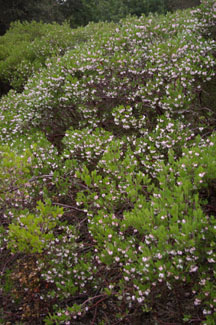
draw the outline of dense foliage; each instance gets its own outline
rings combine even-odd
[[[1,62],[0,73],[13,87],[0,101],[0,218],[1,270],[0,323],[5,324],[131,324],[216,324],[215,260],[216,204],[215,198],[216,182],[215,86],[216,50],[215,36],[216,10],[214,0],[203,0],[201,6],[194,10],[186,10],[173,13],[126,18],[117,23],[92,23],[85,27],[70,31],[68,25],[16,24],[0,41],[8,59]],[[17,38],[19,29],[24,31],[19,55],[25,57],[24,62],[19,62],[7,46],[13,47],[13,37]]]
[[[9,27],[11,23],[18,20],[22,22],[25,21],[31,22],[32,20],[41,21],[48,23],[56,22],[60,23],[66,20],[69,21],[72,27],[82,26],[88,24],[89,22],[108,21],[117,21],[129,14],[134,15],[148,14],[151,12],[157,12],[162,13],[168,10],[175,10],[179,8],[186,8],[195,6],[199,4],[200,0],[181,0],[177,1],[173,0],[95,0],[36,0],[0,0],[0,35],[2,36]]]
[[[23,21],[30,21],[34,20],[41,21],[49,23],[54,21],[61,22],[64,18],[59,9],[58,1],[54,0],[36,0],[38,1],[30,0],[0,0],[0,35],[4,34],[6,30],[10,27],[10,23],[18,20]]]
[[[16,22],[11,25],[11,27],[4,36],[0,37],[0,95],[12,88],[18,91],[22,91],[25,84],[28,79],[32,74],[46,66],[46,59],[54,56],[63,56],[68,49],[73,49],[76,45],[86,41],[94,34],[94,28],[89,27],[72,30],[67,22],[62,25],[55,23],[50,24],[38,23],[34,21],[30,23],[25,22],[25,23]]]

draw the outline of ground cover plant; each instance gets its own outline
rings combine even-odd
[[[59,47],[54,54],[47,54],[41,70],[31,72],[23,85],[23,90],[11,89],[0,101],[0,206],[1,278],[0,285],[1,312],[0,320],[2,324],[158,324],[215,324],[216,314],[215,274],[216,190],[215,78],[216,56],[215,30],[216,20],[216,8],[213,0],[204,0],[197,9],[165,14],[125,18],[117,24],[111,23],[91,24],[81,30],[89,37],[80,43],[77,35],[76,46],[68,46],[62,54]]]

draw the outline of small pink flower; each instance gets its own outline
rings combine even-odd
[[[194,302],[195,307],[196,306],[200,305],[201,301],[201,300],[196,298]]]
[[[191,266],[190,271],[191,272],[196,272],[198,269],[198,267],[196,266]]]

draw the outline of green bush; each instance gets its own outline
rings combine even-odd
[[[53,229],[57,226],[59,218],[63,215],[63,209],[58,207],[53,207],[49,201],[44,204],[40,201],[39,201],[37,206],[37,210],[36,214],[31,214],[27,211],[22,211],[21,214],[15,217],[15,221],[9,225],[8,240],[8,248],[13,252],[37,253],[42,253],[46,248],[50,241],[54,240]]]
[[[44,67],[29,78],[22,92],[11,91],[0,100],[0,139],[2,146],[0,150],[1,200],[0,218],[3,222],[0,231],[1,251],[4,257],[1,285],[3,298],[6,300],[4,322],[22,321],[28,323],[63,324],[80,323],[116,324],[153,323],[157,322],[214,324],[215,316],[215,200],[216,158],[215,112],[214,105],[207,104],[205,91],[209,84],[214,85],[216,60],[214,34],[210,32],[214,21],[213,2],[209,0],[195,10],[188,10],[162,15],[153,15],[123,19],[119,24],[111,23],[90,24],[82,29],[84,38],[89,38],[88,42],[77,42],[61,56],[56,51],[53,57],[47,59]],[[39,57],[50,51],[37,40],[32,43]]]
[[[47,58],[54,56],[61,56],[68,50],[83,42],[87,41],[89,36],[83,28],[73,31],[67,23],[60,25],[56,23],[48,24],[32,21],[34,22],[17,22],[13,23],[5,35],[0,37],[0,79],[2,83],[9,84],[14,89],[21,91],[30,76],[37,71],[45,67]]]

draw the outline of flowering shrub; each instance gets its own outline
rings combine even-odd
[[[195,10],[179,11],[165,16],[129,17],[118,24],[91,24],[83,29],[90,39],[66,50],[63,56],[57,51],[54,57],[47,59],[45,68],[30,77],[22,92],[11,91],[0,100],[0,157],[1,226],[0,231],[1,252],[4,257],[1,285],[4,298],[5,321],[14,322],[7,310],[19,311],[16,321],[52,324],[68,324],[83,323],[113,324],[152,323],[156,322],[214,324],[216,311],[215,306],[215,204],[216,153],[215,112],[210,85],[215,81],[215,45],[214,34],[209,32],[213,25],[214,15],[212,11],[213,1],[209,0]],[[7,287],[13,287],[11,294]]]
[[[63,55],[68,50],[75,47],[81,43],[88,41],[89,38],[92,32],[87,28],[80,28],[76,30],[71,30],[69,25],[66,23],[60,25],[56,23],[49,24],[39,23],[34,21],[30,23],[26,22],[22,23],[18,22],[13,23],[5,35],[0,37],[0,81],[4,84],[8,84],[14,89],[18,91],[22,90],[29,77],[37,71],[45,66],[48,57]]]
[[[196,16],[198,17],[201,30],[205,36],[210,36],[214,38],[215,40],[216,34],[215,24],[216,22],[216,5],[214,1],[204,0],[202,0],[200,8],[195,11]]]

